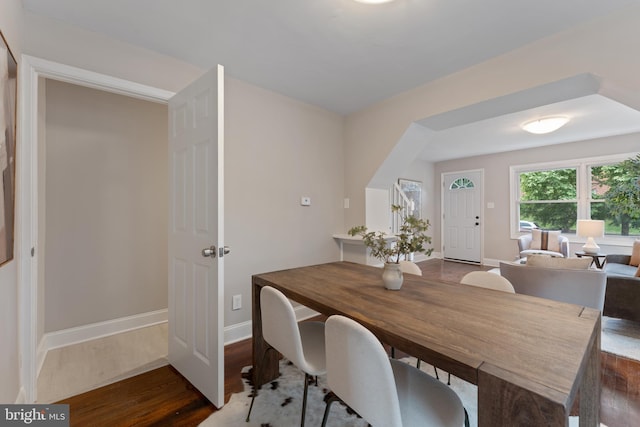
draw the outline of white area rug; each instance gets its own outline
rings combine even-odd
[[[251,399],[251,388],[247,380],[243,380],[245,384],[245,392],[232,395],[228,404],[200,424],[201,427],[298,427],[300,422],[304,374],[287,361],[280,361],[281,376],[271,383],[263,386],[255,400],[250,422],[245,422]],[[311,427],[320,426],[325,409],[324,396],[328,391],[324,376],[318,378],[318,386],[310,385],[309,389],[305,425]],[[470,426],[477,427],[477,387],[471,384],[452,376],[450,385],[459,395],[469,415]],[[346,408],[338,403],[333,403],[327,427],[367,427],[367,422],[347,412]],[[420,368],[434,377],[434,371],[432,365],[422,363]],[[578,417],[570,417],[570,427],[578,426]],[[439,371],[441,381],[446,382],[446,373]],[[415,358],[406,358],[405,361],[415,366]],[[244,367],[243,373],[247,373],[250,367]]]

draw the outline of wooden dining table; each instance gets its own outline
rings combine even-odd
[[[433,280],[405,273],[402,288],[396,291],[387,290],[383,287],[380,268],[347,262],[330,263],[252,275],[253,331],[253,378],[256,388],[278,377],[278,356],[263,339],[261,324],[260,290],[265,286],[271,286],[281,291],[290,299],[327,316],[338,314],[354,319],[372,331],[382,342],[440,368],[478,387],[478,423],[479,427],[518,426],[566,426],[575,401],[579,400],[580,427],[599,427],[600,387],[600,344],[601,316],[599,311],[586,307],[528,296]]]

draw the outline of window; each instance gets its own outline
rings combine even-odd
[[[605,234],[609,236],[640,236],[640,155],[624,155],[593,159],[589,159],[533,165],[515,166],[511,168],[512,216],[512,229],[516,232],[529,232],[533,228],[561,230],[565,234],[575,233],[577,218],[600,219],[605,221]]]
[[[563,169],[556,169],[532,171],[523,171],[518,174],[519,188],[519,221],[534,222],[539,228],[561,230],[566,233],[573,227],[575,229],[577,214],[577,168],[565,168]]]
[[[474,184],[473,181],[472,181],[467,178],[459,178],[457,179],[451,183],[450,188],[452,190],[461,189],[474,188]]]

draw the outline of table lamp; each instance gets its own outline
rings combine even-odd
[[[587,240],[585,244],[582,248],[583,251],[588,254],[597,254],[600,248],[599,247],[594,240],[595,237],[604,237],[604,221],[600,220],[577,220],[577,234],[582,237],[587,237]]]

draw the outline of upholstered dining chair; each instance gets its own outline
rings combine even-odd
[[[273,287],[266,286],[261,289],[260,296],[262,323],[262,330],[264,339],[274,350],[279,352],[297,367],[305,373],[301,420],[301,426],[304,426],[305,419],[308,385],[312,377],[325,374],[326,370],[325,333],[325,327],[323,322],[304,321],[298,324],[293,307],[285,295]],[[258,390],[256,389],[253,395],[246,421],[249,422],[251,412]]]
[[[513,285],[504,277],[498,274],[485,271],[473,271],[468,273],[462,278],[460,283],[467,285],[486,288],[496,290],[512,293],[515,293]]]
[[[606,291],[607,281],[606,273],[602,270],[584,269],[549,268],[500,262],[500,269],[501,275],[508,279],[512,284],[516,293],[539,297],[589,307],[603,311]]]
[[[468,417],[459,397],[453,390],[434,378],[410,365],[394,359],[389,359],[382,345],[372,332],[357,322],[344,316],[334,315],[326,321],[327,382],[331,392],[327,400],[322,426],[326,425],[332,403],[340,399],[373,427],[448,426],[460,427],[464,425],[468,426]]]

